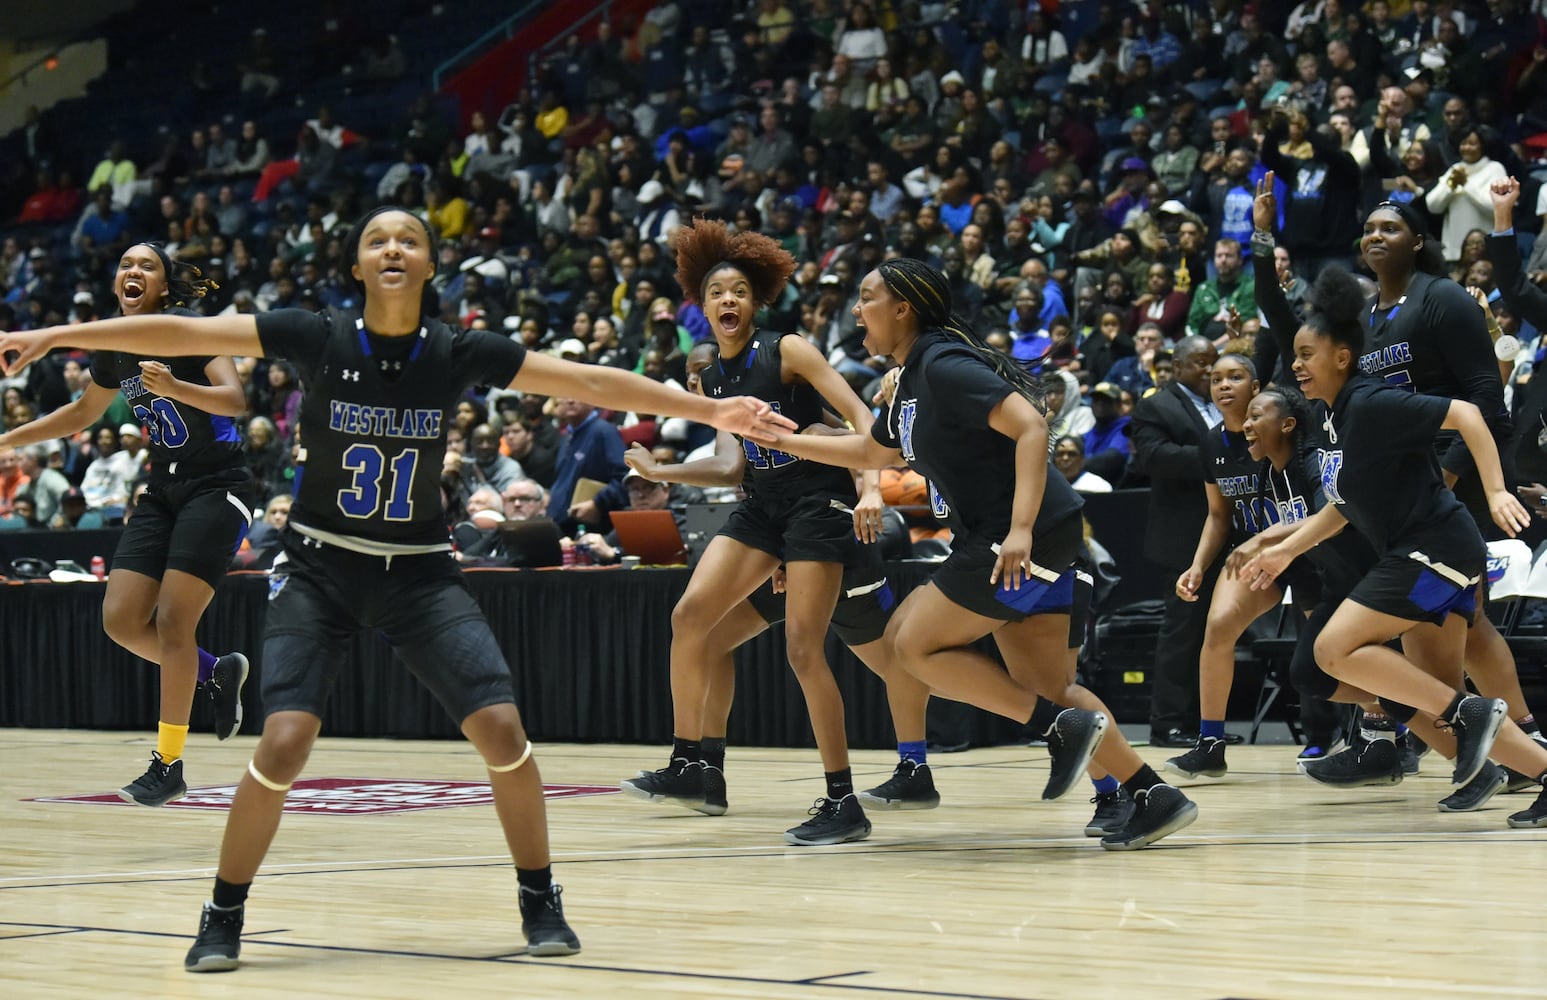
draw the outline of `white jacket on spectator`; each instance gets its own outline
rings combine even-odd
[[[1455,262],[1459,257],[1466,233],[1476,228],[1490,233],[1493,223],[1493,212],[1489,188],[1493,182],[1506,179],[1506,172],[1501,164],[1485,156],[1472,164],[1454,163],[1427,194],[1424,200],[1431,213],[1444,216],[1442,235],[1444,255],[1447,262]],[[1464,165],[1467,174],[1465,183],[1453,188],[1447,181],[1450,171]]]

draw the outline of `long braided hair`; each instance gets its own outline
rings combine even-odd
[[[1258,398],[1272,399],[1280,419],[1294,419],[1296,423],[1290,434],[1289,461],[1285,467],[1298,465],[1303,469],[1316,450],[1316,443],[1308,432],[1313,425],[1311,421],[1311,408],[1309,402],[1296,386],[1275,383],[1259,391]],[[1272,472],[1259,480],[1258,496],[1277,502]]]
[[[1045,395],[1039,378],[1012,357],[987,345],[966,321],[952,311],[952,298],[948,278],[938,269],[914,258],[899,258],[881,263],[876,269],[890,292],[910,305],[919,318],[920,332],[937,330],[973,349],[1011,386],[1035,405],[1039,412],[1046,412]]]
[[[163,308],[176,307],[189,308],[198,300],[220,287],[214,280],[204,276],[201,269],[194,264],[171,257],[159,242],[146,241],[130,246],[144,246],[153,251],[161,262],[166,281],[167,297]]]

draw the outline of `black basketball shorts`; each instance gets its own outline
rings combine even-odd
[[[489,705],[515,702],[510,670],[487,623],[449,552],[385,557],[358,553],[289,532],[284,557],[271,578],[262,663],[262,692],[265,714],[298,709],[321,717],[339,671],[349,662],[349,641],[358,630],[378,630],[409,669],[458,723],[474,712]]]
[[[116,549],[112,568],[128,570],[160,581],[167,569],[189,573],[215,588],[224,577],[252,522],[251,475],[244,469],[234,469],[190,479],[159,477],[153,480],[133,510]]]

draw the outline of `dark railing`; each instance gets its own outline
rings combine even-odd
[[[603,0],[603,2],[575,21],[571,25],[528,56],[527,81],[537,79],[539,68],[547,54],[560,45],[570,36],[581,30],[597,19],[609,20],[614,0]]]
[[[12,86],[25,81],[28,75],[59,56],[60,52],[70,46],[97,36],[101,33],[94,29],[88,30],[80,30],[63,39],[47,49],[44,53],[0,83],[0,97],[4,97]]]
[[[507,40],[513,37],[521,23],[532,13],[545,5],[546,0],[532,0],[439,65],[434,71],[432,77],[432,90],[438,93],[446,79],[492,46],[496,42]]]

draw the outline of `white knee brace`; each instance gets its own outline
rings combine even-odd
[[[289,791],[292,787],[292,783],[280,784],[267,777],[257,769],[254,762],[250,761],[247,768],[249,775],[262,786],[271,791],[283,793]]]
[[[517,770],[530,759],[533,749],[533,744],[529,739],[524,750],[515,762],[507,765],[497,766],[486,763],[486,768],[490,771],[496,773],[508,773]]]

